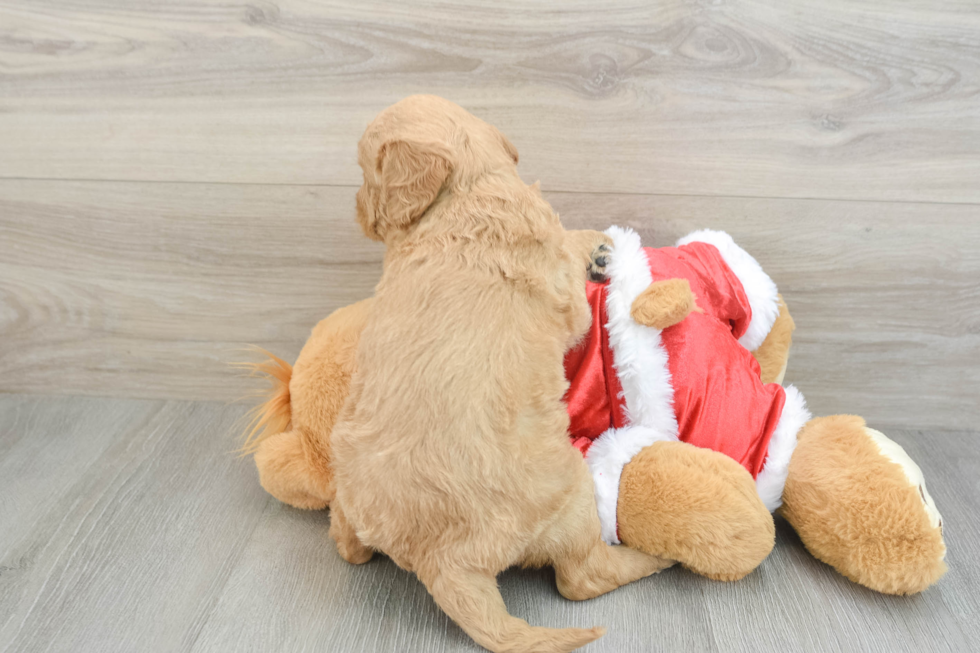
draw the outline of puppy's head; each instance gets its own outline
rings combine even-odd
[[[421,219],[443,189],[453,193],[468,188],[478,177],[502,169],[514,169],[518,160],[517,150],[496,128],[482,121],[455,104],[435,96],[416,95],[408,97],[386,109],[370,124],[359,142],[358,160],[363,172],[363,183],[357,194],[357,220],[367,236],[376,240],[387,241],[395,235],[406,231]]]

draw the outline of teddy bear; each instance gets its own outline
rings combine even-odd
[[[909,594],[924,590],[946,572],[942,520],[918,467],[900,446],[856,416],[840,415],[812,418],[801,393],[792,386],[782,387],[795,324],[775,285],[756,260],[723,232],[704,230],[685,236],[674,247],[644,248],[633,230],[612,227],[606,232],[614,241],[605,280],[586,284],[593,317],[591,331],[565,356],[570,445],[580,450],[592,474],[604,540],[678,562],[690,570],[716,580],[736,580],[753,571],[772,550],[775,539],[774,512],[782,515],[795,529],[809,552],[853,581],[882,593]],[[373,306],[369,298],[336,311],[316,325],[293,366],[273,355],[252,367],[274,380],[266,401],[257,410],[244,450],[253,454],[262,486],[280,501],[304,509],[327,509],[334,495],[329,435],[347,396],[361,331]]]

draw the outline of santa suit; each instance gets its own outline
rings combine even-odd
[[[619,483],[623,466],[645,447],[658,441],[677,440],[724,453],[743,465],[755,479],[759,495],[770,510],[778,509],[798,430],[810,419],[802,396],[795,388],[761,383],[759,366],[750,352],[761,345],[779,314],[777,288],[758,263],[723,232],[700,231],[683,238],[675,248],[642,248],[636,232],[615,227],[606,232],[615,241],[606,284],[588,284],[588,296],[593,312],[593,325],[583,342],[566,356],[565,366],[570,385],[566,398],[571,419],[570,434],[573,444],[583,452],[592,472],[604,540],[618,544],[616,517]],[[662,331],[635,322],[630,315],[633,300],[653,282],[673,278],[686,278],[702,312],[692,312],[683,321]]]

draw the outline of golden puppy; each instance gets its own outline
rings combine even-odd
[[[516,174],[517,150],[498,130],[444,99],[414,95],[383,111],[367,129],[358,146],[364,182],[357,196],[357,218],[367,235],[387,244],[382,278],[358,348],[350,394],[331,436],[337,495],[331,505],[331,532],[344,559],[363,564],[377,549],[420,578],[437,602],[476,642],[493,651],[571,651],[603,635],[604,629],[537,629],[507,613],[494,577],[512,565],[554,565],[560,593],[573,600],[588,599],[664,568],[667,562],[627,548],[602,543],[592,482],[581,454],[568,443],[563,358],[567,348],[589,328],[590,314],[585,295],[586,266],[607,237],[596,232],[565,232],[552,208]]]

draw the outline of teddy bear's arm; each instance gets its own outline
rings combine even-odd
[[[789,353],[792,342],[792,334],[795,329],[795,324],[781,295],[778,295],[779,314],[764,341],[752,354],[760,365],[762,382],[782,384],[787,366]]]
[[[696,303],[695,297],[687,279],[678,278],[654,282],[646,288],[634,301],[631,308],[631,316],[639,323],[662,330],[679,323],[693,311],[702,312]]]

